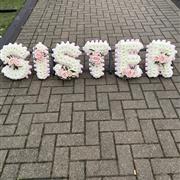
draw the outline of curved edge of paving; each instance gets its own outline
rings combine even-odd
[[[35,7],[38,0],[26,0],[25,4],[24,5],[15,18],[11,24],[8,28],[5,34],[0,40],[0,48],[4,47],[2,46],[6,44],[7,44],[11,42],[14,42],[17,38],[20,32],[22,27],[26,22],[28,18],[33,10],[34,6]]]

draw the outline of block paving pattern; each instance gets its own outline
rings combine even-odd
[[[0,75],[0,180],[23,179],[44,179],[83,180],[180,180],[180,60],[178,54],[174,70],[174,76],[170,79],[158,78],[150,79],[145,76],[141,78],[132,80],[123,80],[107,73],[103,78],[95,80],[87,73],[83,73],[78,80],[64,81],[52,76],[47,80],[41,81],[34,76],[27,80],[11,81]],[[39,0],[35,8],[19,36],[17,40],[30,48],[37,42],[41,41],[50,47],[54,47],[56,43],[65,40],[75,41],[82,47],[87,39],[107,39],[112,47],[119,39],[128,38],[140,38],[143,43],[147,44],[153,39],[164,38],[172,41],[180,51],[180,38],[179,34],[180,26],[179,9],[169,0],[93,0]]]

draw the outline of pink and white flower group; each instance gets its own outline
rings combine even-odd
[[[103,76],[104,75],[104,71],[105,57],[108,53],[111,48],[107,42],[108,41],[101,41],[96,40],[98,41],[87,41],[83,49],[85,52],[89,57],[89,66],[90,74],[95,78],[99,78]]]
[[[40,42],[33,48],[33,54],[34,66],[34,70],[36,71],[38,79],[45,79],[50,76],[49,58],[49,55],[48,48]]]
[[[143,47],[143,45],[139,40],[135,40],[133,39],[131,40],[125,40],[127,41],[122,40],[118,42],[115,46],[115,74],[120,77],[133,78],[139,77],[142,75],[142,71],[140,68],[138,64],[140,63],[141,59],[138,53]]]
[[[4,46],[2,50],[0,52],[0,59],[3,61],[4,67],[3,67],[1,72],[7,77],[14,80],[20,80],[18,79],[29,78],[27,77],[31,74],[31,70],[32,66],[30,64],[29,66],[29,61],[26,60],[27,58],[30,54],[26,47],[23,47],[22,44],[16,44],[18,43],[12,44],[11,43],[9,44]]]
[[[161,75],[166,78],[171,77],[173,74],[173,72],[172,61],[176,60],[175,59],[175,54],[178,52],[175,50],[175,46],[170,43],[169,41],[163,40],[156,40],[158,41],[153,40],[147,47],[146,62],[146,73],[148,76],[149,77],[156,77],[159,75]]]
[[[67,43],[62,42],[61,44],[57,44],[55,48],[54,47],[52,56],[54,57],[54,61],[57,63],[53,69],[54,69],[55,73],[55,75],[59,76],[62,79],[70,79],[79,77],[79,74],[82,73],[82,67],[84,67],[80,64],[80,60],[78,59],[77,59],[81,54],[81,52],[79,46],[75,46],[75,44],[73,43],[65,42]]]

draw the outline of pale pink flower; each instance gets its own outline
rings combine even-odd
[[[129,68],[124,69],[123,74],[124,75],[128,77],[129,78],[136,77],[136,74],[135,69],[132,69],[128,67]]]
[[[98,53],[92,53],[94,54],[90,55],[90,61],[95,64],[97,65],[101,64],[101,59],[102,59],[100,54]]]
[[[70,76],[69,75],[68,71],[61,68],[58,73],[58,74],[61,78],[66,79]]]
[[[161,54],[159,55],[154,57],[154,61],[157,62],[162,63],[160,64],[166,63],[171,60],[169,58],[169,57],[163,54]]]
[[[8,63],[10,66],[14,65],[18,67],[21,66],[21,62],[20,59],[16,58],[17,57],[13,57],[9,59]]]
[[[35,50],[34,55],[35,59],[40,60],[42,60],[44,57],[44,53],[43,52],[39,50]]]

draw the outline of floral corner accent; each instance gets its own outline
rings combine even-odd
[[[36,71],[38,79],[45,79],[50,76],[49,58],[49,52],[47,47],[40,42],[33,48],[33,56],[34,66],[34,70]]]
[[[13,43],[15,44],[13,44],[11,43],[2,47],[4,48],[0,50],[0,58],[2,61],[4,65],[1,72],[8,78],[13,80],[17,80],[25,78],[28,78],[28,75],[30,75],[32,66],[30,64],[29,66],[29,61],[26,61],[26,59],[30,54],[26,47],[23,47],[22,44]]]
[[[136,40],[133,39],[129,40],[122,40],[118,42],[115,46],[115,74],[120,77],[132,78],[136,78],[141,76],[142,75],[142,71],[139,66],[138,64],[140,63],[141,59],[138,53],[143,47],[143,45],[138,39]]]
[[[173,73],[172,61],[176,60],[175,59],[175,56],[177,52],[175,49],[175,46],[170,43],[169,41],[163,40],[154,40],[148,45],[147,45],[146,64],[146,72],[149,78],[150,77],[156,77],[159,75],[161,75],[166,78],[171,77],[172,77]]]
[[[85,47],[84,45],[83,49],[85,52],[89,57],[89,66],[90,74],[95,78],[99,78],[103,76],[104,74],[105,55],[107,55],[109,50],[111,49],[107,41],[101,41],[95,40],[97,41],[90,41],[86,42]]]
[[[65,80],[67,79],[78,78],[80,73],[82,73],[82,67],[84,67],[80,64],[80,60],[75,58],[80,57],[81,52],[79,46],[75,46],[75,44],[73,43],[65,42],[67,43],[62,42],[61,44],[57,44],[55,48],[54,47],[52,56],[54,57],[54,61],[57,63],[53,69],[54,69],[56,75]]]

